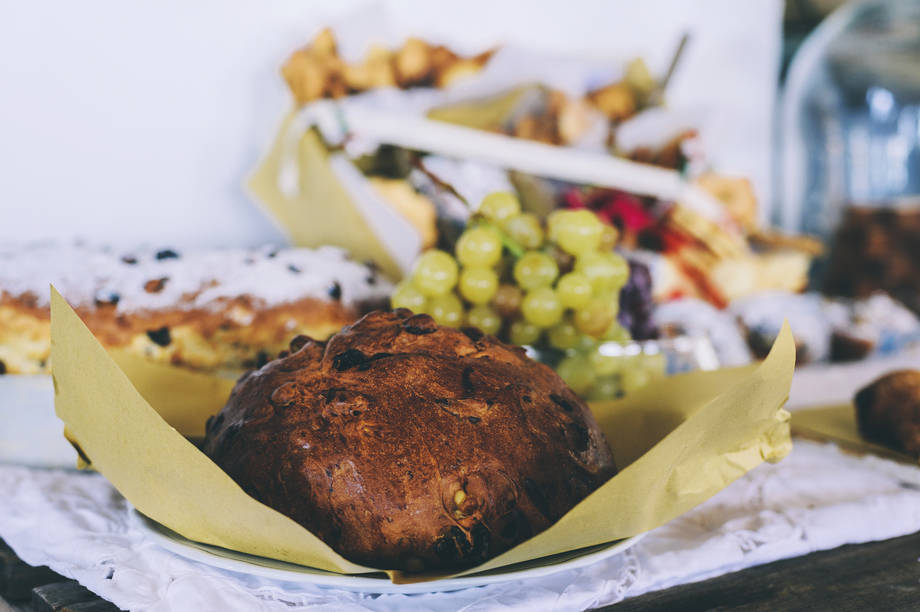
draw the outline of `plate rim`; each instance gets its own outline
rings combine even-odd
[[[453,591],[525,579],[535,579],[560,572],[584,567],[616,555],[630,548],[644,537],[645,533],[612,542],[602,548],[561,561],[541,566],[508,571],[497,568],[487,573],[468,575],[416,583],[395,584],[382,572],[361,575],[341,574],[240,552],[190,540],[145,515],[129,504],[130,523],[160,547],[186,559],[223,570],[257,576],[285,582],[305,583],[322,588],[364,593],[385,594],[395,593],[415,594]],[[272,565],[264,565],[247,559],[263,559]]]

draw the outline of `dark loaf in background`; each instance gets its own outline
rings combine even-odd
[[[239,379],[225,408],[208,422],[204,451],[250,495],[298,522],[347,559],[370,567],[408,571],[457,570],[480,564],[547,528],[616,472],[611,452],[588,408],[550,368],[528,358],[523,351],[473,329],[458,330],[437,325],[432,318],[402,309],[391,312],[373,312],[323,343],[301,336],[279,358]]]
[[[857,392],[854,400],[859,431],[864,438],[900,452],[908,454],[920,459],[920,370],[905,370],[889,373]]]

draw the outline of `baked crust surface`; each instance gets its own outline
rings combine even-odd
[[[252,496],[297,521],[348,559],[374,567],[409,571],[462,569],[480,563],[543,531],[616,472],[611,452],[590,411],[550,368],[527,358],[523,351],[473,329],[459,330],[438,326],[431,318],[404,310],[371,313],[323,343],[302,337],[292,341],[291,352],[240,379],[223,411],[209,421],[204,451]]]

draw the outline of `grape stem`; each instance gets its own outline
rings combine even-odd
[[[520,258],[525,252],[523,248],[515,241],[509,236],[508,236],[503,232],[501,232],[501,240],[504,247],[516,258]]]
[[[492,223],[485,221],[480,221],[481,226],[492,229],[500,238],[502,245],[516,258],[520,258],[525,253],[525,249],[498,226]]]
[[[438,187],[447,191],[456,198],[469,209],[472,210],[470,203],[450,184],[442,180],[436,175],[428,170],[417,153],[413,153],[411,160],[412,167],[420,171],[425,175]]]
[[[482,223],[487,227],[489,227],[497,233],[502,242],[502,246],[506,248],[516,259],[523,255],[525,249],[513,238],[507,234],[498,226],[492,223]]]

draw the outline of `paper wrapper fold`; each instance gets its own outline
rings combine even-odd
[[[229,391],[226,381],[217,383],[207,377],[186,377],[180,393],[201,399],[200,407],[185,401],[183,413],[160,411],[157,402],[168,402],[167,394],[140,393],[136,386],[171,388],[169,371],[146,371],[137,363],[123,369],[96,340],[65,300],[52,288],[52,343],[56,411],[83,454],[140,512],[189,539],[242,552],[342,573],[378,571],[348,562],[303,527],[252,498],[182,435],[200,433],[202,425],[221,403],[219,396]],[[760,463],[780,459],[790,451],[789,415],[782,407],[787,398],[794,366],[794,345],[788,329],[784,327],[767,359],[758,366],[677,376],[637,392],[624,400],[591,405],[612,449],[621,472],[571,510],[550,528],[486,563],[463,573],[477,572],[629,537],[652,529],[696,506]],[[436,578],[387,572],[394,581]]]

